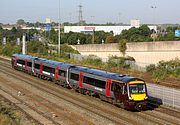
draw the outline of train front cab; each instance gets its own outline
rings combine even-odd
[[[148,97],[147,92],[147,88],[145,82],[140,80],[135,80],[137,81],[132,81],[128,82],[127,86],[128,98],[128,99],[124,104],[127,109],[132,109],[139,110],[146,109],[147,101]]]

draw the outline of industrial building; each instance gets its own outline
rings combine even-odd
[[[128,30],[133,27],[137,27],[136,28],[140,27],[140,20],[134,19],[136,20],[131,20],[131,24],[128,26],[64,26],[64,32],[67,33],[71,32],[86,33],[93,33],[95,31],[100,31],[109,32],[113,32],[115,36],[116,35],[122,34],[120,33],[124,30]],[[157,30],[157,26],[153,25],[149,26],[148,27],[152,30],[153,28],[156,32]]]

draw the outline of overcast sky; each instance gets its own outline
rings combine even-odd
[[[61,22],[78,22],[78,5],[81,3],[83,7],[83,19],[88,23],[105,23],[110,22],[117,23],[121,22],[126,23],[130,23],[130,19],[139,19],[141,23],[180,23],[180,0],[60,0],[60,17]],[[23,19],[27,22],[35,22],[37,21],[44,22],[47,17],[52,19],[54,21],[58,21],[59,0],[0,0],[0,23],[15,23],[19,19]],[[155,9],[151,8],[151,6],[156,7]]]

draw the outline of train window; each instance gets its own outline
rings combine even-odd
[[[123,93],[123,87],[119,84],[121,83],[115,82],[113,82],[111,86],[111,91],[122,93]]]
[[[35,66],[35,69],[40,69],[40,65],[39,64],[35,64],[34,68]]]
[[[95,79],[95,86],[97,86],[97,87],[105,89],[106,82],[104,81],[99,80]]]
[[[23,60],[18,59],[17,62],[18,63],[24,65],[25,65],[25,61]]]
[[[27,62],[27,66],[30,67],[32,67],[32,62]]]
[[[84,76],[83,82],[87,84],[95,86],[94,85],[94,83],[95,79],[88,77]]]
[[[106,82],[104,81],[103,81],[96,79],[84,76],[83,82],[87,84],[95,86],[101,88],[105,89]]]
[[[115,84],[113,82],[111,85],[111,91],[114,91],[115,87]]]
[[[71,73],[70,75],[70,79],[74,80],[79,81],[79,74],[77,74]]]
[[[112,91],[114,91],[116,88],[116,84],[120,84],[120,82],[112,81],[111,90]]]
[[[145,93],[145,85],[143,84],[131,84],[130,86],[129,84],[129,89],[130,93],[134,94],[141,93]]]
[[[50,67],[46,66],[43,65],[43,71],[45,71],[51,73],[55,73],[55,69]]]
[[[55,74],[55,68],[51,68],[52,73],[51,71],[51,73]]]
[[[60,70],[58,71],[58,75],[65,77],[66,77],[66,71]]]

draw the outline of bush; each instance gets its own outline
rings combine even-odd
[[[7,56],[12,56],[12,54],[16,53],[20,53],[21,51],[21,47],[19,46],[14,46],[8,43],[9,44],[4,45],[6,46],[0,47],[1,51],[0,49],[0,54]]]
[[[147,72],[151,72],[151,73],[156,70],[156,68],[155,64],[151,64],[147,66],[146,65],[146,70]]]
[[[28,42],[27,45],[27,49],[28,53],[34,53],[47,54],[49,48],[48,47],[48,46],[43,44],[43,43],[35,41],[31,41],[33,42]]]
[[[111,58],[110,56],[107,63],[108,67],[117,67],[126,68],[130,68],[130,65],[125,62],[128,61],[133,60],[132,57],[127,57],[129,58],[123,57],[112,56]]]
[[[178,59],[173,59],[175,60],[165,61],[160,61],[157,65],[156,67],[154,64],[152,64],[146,67],[146,71],[149,72],[153,73],[153,77],[157,79],[165,79],[163,78],[172,76],[180,78],[180,60]]]
[[[61,45],[61,52],[62,54],[67,53],[79,54],[79,52],[78,51],[74,49],[70,46],[66,44],[62,44],[64,45]]]
[[[167,78],[168,73],[166,69],[155,69],[157,70],[153,71],[153,76],[156,80],[157,81],[164,79],[166,76]]]
[[[87,58],[83,59],[83,62],[86,64],[88,64],[96,66],[101,66],[103,64],[102,59],[94,55],[89,55]]]
[[[124,57],[126,53],[127,47],[126,43],[127,45],[127,40],[125,39],[123,39],[119,41],[119,49],[123,56]]]

